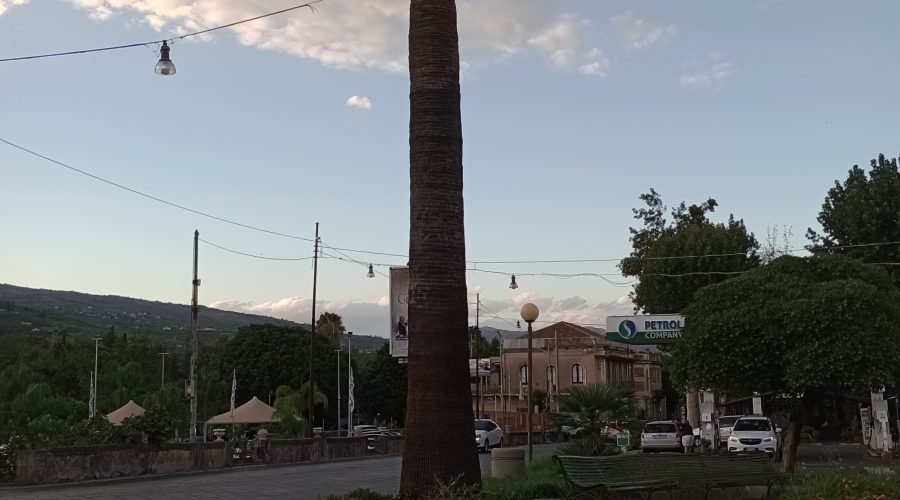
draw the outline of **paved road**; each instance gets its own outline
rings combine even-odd
[[[221,472],[123,480],[113,480],[52,487],[8,489],[0,488],[0,498],[22,500],[95,500],[116,499],[139,500],[217,500],[231,499],[254,500],[300,500],[324,498],[329,495],[342,493],[359,488],[366,488],[382,493],[392,494],[398,492],[402,457],[393,456],[314,464],[271,467],[253,467]],[[557,445],[535,445],[535,458],[552,455]],[[490,454],[480,454],[480,460],[483,473],[490,472]]]

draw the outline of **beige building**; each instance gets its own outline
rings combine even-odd
[[[515,339],[504,339],[501,356],[481,361],[481,386],[475,387],[476,376],[474,359],[471,364],[473,407],[481,416],[502,420],[506,428],[520,428],[527,411],[527,384],[532,378],[538,414],[555,405],[554,400],[574,385],[593,384],[610,384],[632,389],[640,412],[645,419],[665,418],[665,402],[661,396],[662,383],[659,354],[636,351],[633,346],[608,340],[602,335],[587,328],[565,322],[561,322],[533,331],[532,344],[533,369],[529,375],[527,368],[527,334]]]

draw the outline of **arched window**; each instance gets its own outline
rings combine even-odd
[[[527,365],[521,365],[520,368],[520,384],[528,384],[528,369]]]
[[[572,369],[571,373],[572,377],[572,384],[584,384],[585,380],[585,371],[584,367],[580,363],[572,364]]]
[[[547,388],[549,393],[553,395],[556,391],[557,377],[556,370],[556,366],[551,365],[547,367]]]

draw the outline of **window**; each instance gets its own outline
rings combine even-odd
[[[585,369],[581,364],[577,363],[572,366],[572,384],[584,384],[585,380]]]
[[[750,419],[742,418],[737,420],[733,427],[733,431],[771,431],[771,426],[768,419]]]
[[[521,365],[520,368],[520,384],[528,384],[528,369],[527,365]]]
[[[551,394],[555,393],[557,380],[556,373],[556,367],[551,365],[547,369],[547,386],[548,390]]]

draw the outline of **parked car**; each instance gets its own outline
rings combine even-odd
[[[476,448],[480,451],[487,451],[492,448],[502,446],[504,436],[502,428],[495,422],[489,419],[475,419],[475,440]]]
[[[718,420],[719,447],[727,447],[728,439],[730,436],[734,423],[743,415],[731,415],[727,416],[720,416]]]
[[[778,447],[778,430],[766,416],[753,416],[742,416],[735,422],[727,442],[728,450],[732,452],[761,451],[774,456]]]
[[[653,421],[646,424],[641,434],[641,448],[644,453],[664,451],[683,451],[681,439],[682,435],[681,427],[679,423],[675,421]]]
[[[375,438],[382,436],[399,436],[400,432],[393,431],[386,428],[373,425],[358,425],[353,427],[353,435],[359,437],[367,437],[367,448],[371,451],[375,449]]]

